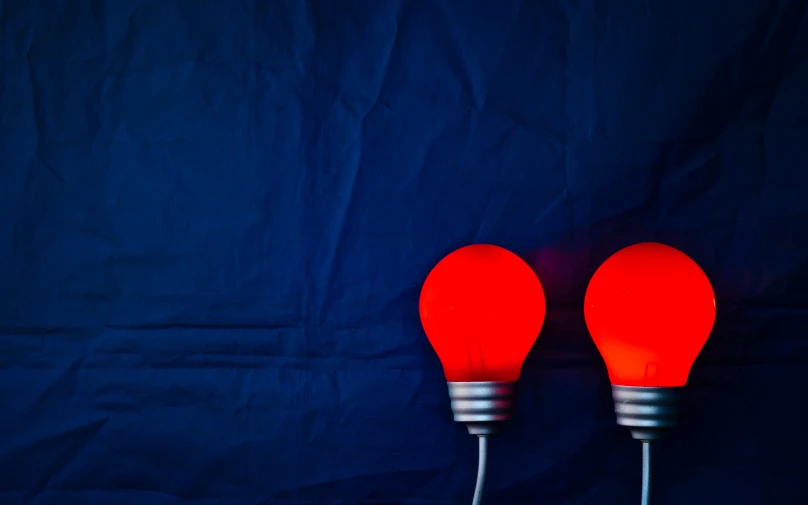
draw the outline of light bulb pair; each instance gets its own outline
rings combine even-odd
[[[588,329],[606,365],[612,385],[618,424],[629,427],[633,437],[643,441],[644,466],[643,503],[648,503],[648,442],[659,437],[664,429],[676,425],[679,391],[686,384],[691,367],[710,334],[715,319],[716,307],[712,286],[701,268],[684,253],[660,243],[641,243],[620,250],[600,266],[591,279],[584,300],[584,315]],[[455,420],[466,424],[470,433],[480,436],[481,463],[475,502],[480,502],[485,472],[486,436],[496,432],[501,422],[511,418],[517,381],[524,361],[542,328],[546,310],[545,296],[539,278],[523,260],[508,250],[492,245],[471,245],[450,253],[433,268],[423,286],[420,299],[420,315],[425,332],[441,361],[447,381]]]

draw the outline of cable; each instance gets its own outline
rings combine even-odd
[[[479,441],[479,459],[477,480],[472,505],[481,505],[483,493],[484,492],[487,469],[488,440],[486,435],[478,435]]]
[[[642,484],[641,505],[650,505],[650,491],[651,469],[651,445],[649,440],[642,440]]]

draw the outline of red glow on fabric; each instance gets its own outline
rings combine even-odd
[[[692,365],[711,333],[716,315],[714,292],[707,276],[691,258],[674,248],[658,243],[642,243],[622,249],[604,262],[592,277],[585,296],[584,311],[587,327],[606,364],[612,384],[625,386],[672,387],[682,386],[686,384]]]
[[[514,381],[519,378],[523,363],[542,327],[546,310],[544,293],[539,279],[530,267],[514,253],[500,247],[491,245],[470,245],[457,250],[443,258],[432,270],[425,281],[421,292],[419,307],[422,324],[426,334],[442,363],[447,382]]]

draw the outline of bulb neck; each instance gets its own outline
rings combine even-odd
[[[448,382],[449,395],[455,422],[465,423],[470,434],[477,435],[487,435],[497,433],[502,423],[512,418],[516,394],[516,382]]]
[[[612,390],[617,420],[617,424],[628,427],[634,439],[645,441],[657,440],[663,436],[668,429],[678,425],[680,398],[682,387],[634,387],[613,385]]]

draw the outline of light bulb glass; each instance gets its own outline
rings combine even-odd
[[[499,381],[514,381],[519,378],[524,360],[540,332],[545,316],[545,300],[542,286],[533,270],[517,255],[501,247],[490,245],[471,245],[455,251],[441,260],[428,275],[421,292],[419,307],[421,319],[426,335],[441,360],[447,381],[454,382]]]
[[[592,277],[585,296],[584,311],[587,327],[606,364],[612,384],[625,386],[672,387],[685,385],[694,361],[711,333],[716,315],[715,297],[709,280],[704,272],[691,258],[674,248],[658,243],[640,243],[626,248],[616,253],[604,262]]]

